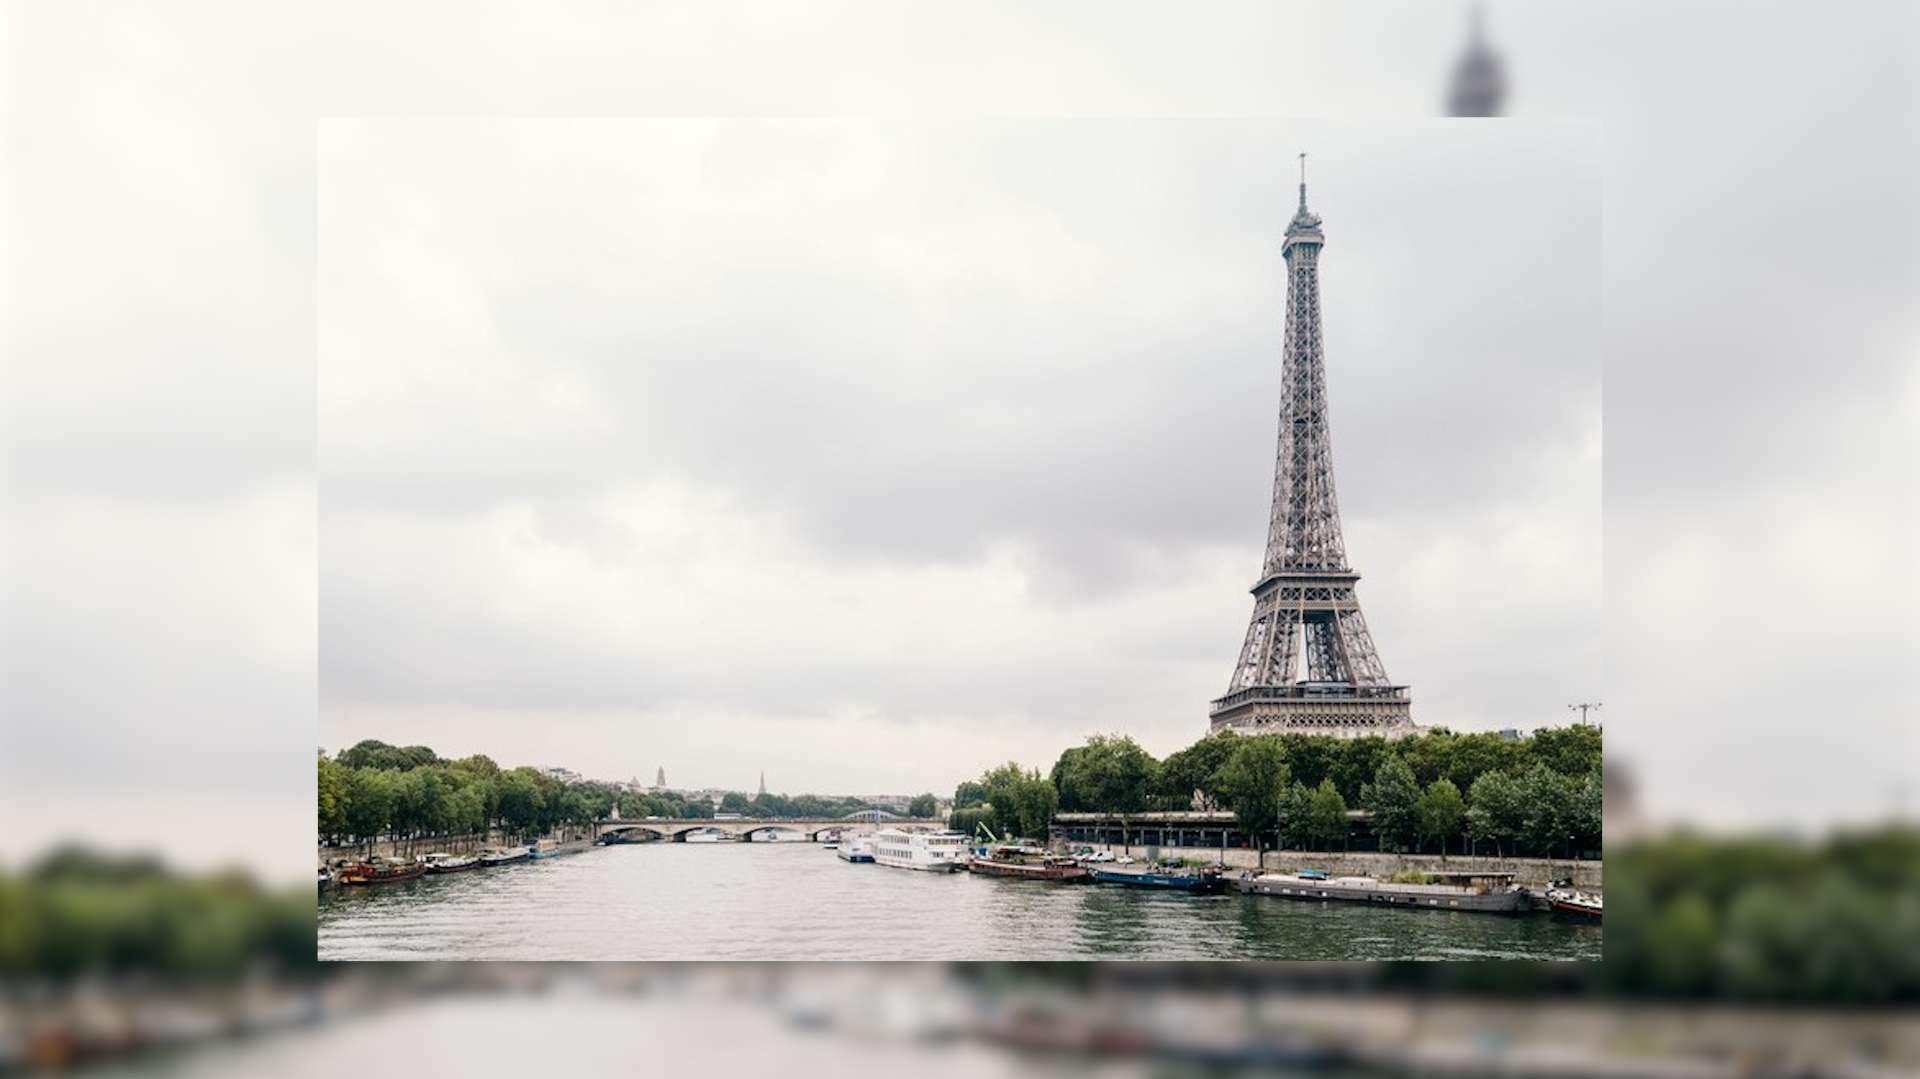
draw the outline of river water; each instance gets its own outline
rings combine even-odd
[[[1060,885],[846,863],[822,846],[809,843],[660,843],[603,847],[556,859],[330,893],[319,902],[318,941],[322,960],[834,960],[1222,959],[1329,960],[1536,958],[1599,959],[1601,928],[1560,921],[1543,914],[1509,916],[1310,903],[1239,895],[1203,896],[1109,885]]]

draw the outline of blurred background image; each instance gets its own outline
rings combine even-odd
[[[1191,11],[1150,4],[469,7],[88,6],[17,2],[6,7],[5,554],[0,620],[0,1066],[213,1073],[445,1070],[510,1075],[531,1065],[745,1067],[773,1052],[799,1070],[1168,1071],[1224,1065],[1362,1073],[1895,1075],[1920,1073],[1920,840],[1914,822],[1920,736],[1906,674],[1916,666],[1913,504],[1919,410],[1914,7],[1899,2],[1453,5],[1219,4]],[[317,965],[308,856],[283,838],[310,834],[315,716],[315,125],[323,116],[1022,115],[1429,117],[1594,125],[1603,169],[1605,697],[1611,914],[1602,964],[806,966]]]

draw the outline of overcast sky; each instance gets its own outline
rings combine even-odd
[[[549,422],[511,437],[659,451],[565,489],[547,458],[402,456],[490,481],[406,509],[402,482],[357,483],[352,526],[336,534],[331,491],[368,469],[343,456],[321,487],[314,415],[337,390],[320,380],[323,256],[351,235],[319,225],[323,116],[881,115],[925,143],[972,116],[1325,117],[1332,128],[1432,115],[1464,32],[1464,13],[1445,4],[1140,3],[732,5],[698,2],[445,9],[380,3],[287,9],[232,2],[98,10],[48,2],[6,8],[6,515],[0,839],[9,858],[71,834],[305,874],[325,585],[329,678],[362,703],[328,699],[329,728],[354,709],[457,696],[332,650],[334,620],[351,609],[399,620],[361,631],[416,651],[485,641],[494,625],[640,645],[638,618],[577,624],[553,605],[590,581],[649,587],[592,549],[673,549],[675,535],[726,536],[728,550],[821,570],[809,585],[911,584],[973,617],[1001,602],[1044,613],[1025,637],[950,646],[924,681],[883,686],[891,699],[957,700],[968,672],[990,667],[1017,711],[1062,722],[1047,748],[1101,725],[1018,690],[1121,666],[1066,629],[1131,626],[1126,652],[1170,667],[1131,708],[1169,726],[1146,740],[1163,750],[1225,680],[1258,550],[1271,436],[1276,233],[1285,213],[1288,156],[1308,132],[1285,123],[1216,124],[1204,171],[1161,152],[1139,188],[1083,168],[1087,206],[1011,169],[952,245],[978,261],[980,240],[1040,209],[1076,224],[1041,247],[1079,276],[1026,274],[1028,252],[1007,253],[986,282],[1086,290],[1063,324],[1038,321],[1039,296],[990,330],[1051,341],[1054,366],[969,355],[987,402],[1074,401],[1031,474],[977,447],[1034,436],[1022,413],[919,408],[964,473],[894,489],[862,451],[915,427],[911,408],[879,429],[787,425],[787,453],[748,460],[712,383],[695,381],[701,408],[614,427],[586,411],[599,390],[657,403],[644,378],[698,371],[622,364],[619,352],[675,333],[739,351],[755,324],[620,320],[611,347],[537,320],[539,309],[605,311],[650,278],[624,264],[583,296],[556,279],[511,296],[460,290],[415,299],[455,312],[481,294],[498,314],[484,387],[512,394],[532,341],[558,340],[522,409]],[[1653,812],[1720,823],[1828,823],[1885,813],[1920,766],[1912,506],[1920,411],[1914,7],[1894,0],[1820,4],[1569,3],[1493,4],[1491,37],[1508,56],[1518,117],[1591,119],[1599,177],[1604,449],[1604,685],[1609,748],[1636,768]],[[1423,144],[1350,144],[1344,152],[1313,130],[1317,204],[1325,215],[1335,438],[1350,548],[1389,671],[1415,684],[1422,719],[1453,707],[1451,657],[1421,621],[1433,605],[1402,522],[1456,521],[1464,544],[1487,525],[1409,489],[1450,446],[1385,442],[1358,392],[1387,368],[1430,376],[1418,355],[1475,364],[1464,330],[1530,313],[1466,307],[1413,351],[1387,348],[1375,311],[1442,311],[1405,295],[1454,286],[1423,263],[1461,222],[1407,210],[1396,176],[1364,161]],[[952,367],[871,371],[897,345],[936,275],[892,282],[832,277],[776,301],[878,295],[899,307],[860,313],[880,338],[852,356],[800,337],[737,389],[742,407],[833,380],[836,421],[875,397],[958,392]],[[503,583],[510,609],[448,627],[449,602],[414,612],[350,602],[373,570],[335,580],[334,545],[419,543],[492,536],[404,585],[432,596],[528,536],[551,548],[551,590]],[[834,608],[820,593],[767,592],[735,607],[738,670],[813,670],[818,630],[753,617]],[[499,700],[619,666],[602,652],[548,650],[575,666],[532,679],[524,662],[455,681]],[[628,716],[687,685],[758,685],[688,665],[607,677]],[[1087,395],[1060,393],[1068,362],[1126,325],[1155,338],[1114,343]],[[1104,286],[1150,283],[1209,317],[1178,325],[1171,307],[1113,303]],[[544,490],[487,532],[457,531],[516,483]],[[1210,468],[1205,486],[1176,483],[1147,448],[1165,445]],[[817,241],[803,222],[767,228],[760,249],[797,257]],[[1495,467],[1469,492],[1478,506],[1537,477]],[[904,643],[872,637],[860,671],[901,671]],[[1140,536],[1140,547],[1063,552],[1041,541]],[[1000,498],[958,507],[937,492],[991,479]],[[792,748],[743,746],[780,786]],[[395,174],[395,186],[431,188],[429,204],[462,205],[430,175]],[[500,402],[433,394],[451,421]],[[907,249],[912,207],[878,200]],[[1173,195],[1138,219],[1115,208],[1155,190]],[[1183,414],[1235,377],[1218,415]],[[1121,578],[1135,591],[1095,602],[1089,584]],[[853,702],[898,730],[905,718],[872,698]],[[583,261],[608,267],[619,249],[578,244]],[[1503,421],[1476,435],[1547,440]],[[690,289],[712,266],[695,263],[666,283]],[[1161,378],[1168,357],[1214,376]],[[649,227],[635,204],[608,237]],[[528,242],[525,258],[550,266],[559,247]],[[991,299],[973,279],[956,316]],[[1097,150],[1120,162],[1129,139],[1114,133]],[[1059,492],[1062,474],[1115,486]],[[474,274],[513,270],[472,250]],[[840,701],[815,674],[804,698]],[[870,246],[845,266],[885,264]],[[1015,737],[996,712],[983,734]],[[897,498],[916,514],[875,515]],[[929,504],[957,526],[928,527]]]
[[[1584,126],[1400,123],[1350,129],[1271,122],[1143,119],[914,123],[858,121],[328,121],[320,131],[319,240],[321,744],[377,737],[628,777],[665,765],[677,783],[752,787],[761,768],[785,792],[942,791],[1009,757],[1041,768],[1090,731],[1125,731],[1162,755],[1199,738],[1237,655],[1264,544],[1279,385],[1285,278],[1278,240],[1295,208],[1296,150],[1311,146],[1312,204],[1328,221],[1324,297],[1336,450],[1351,547],[1388,669],[1414,685],[1422,721],[1483,730],[1554,722],[1599,690],[1600,452],[1597,171]]]

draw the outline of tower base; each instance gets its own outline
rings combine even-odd
[[[1418,732],[1412,721],[1406,687],[1364,687],[1337,693],[1313,692],[1297,687],[1258,687],[1240,691],[1212,702],[1210,734],[1229,729],[1241,734],[1269,734],[1292,733],[1324,735],[1344,738],[1381,737],[1392,740]]]

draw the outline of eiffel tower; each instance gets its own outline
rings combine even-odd
[[[1412,733],[1409,687],[1389,682],[1355,596],[1358,577],[1347,562],[1333,482],[1317,261],[1325,241],[1320,218],[1307,209],[1304,154],[1301,155],[1300,205],[1285,234],[1282,250],[1289,278],[1283,353],[1283,387],[1268,539],[1262,577],[1251,590],[1255,600],[1251,622],[1226,695],[1212,702],[1210,730],[1232,729],[1244,733],[1300,732],[1353,737],[1376,735],[1392,738]]]

